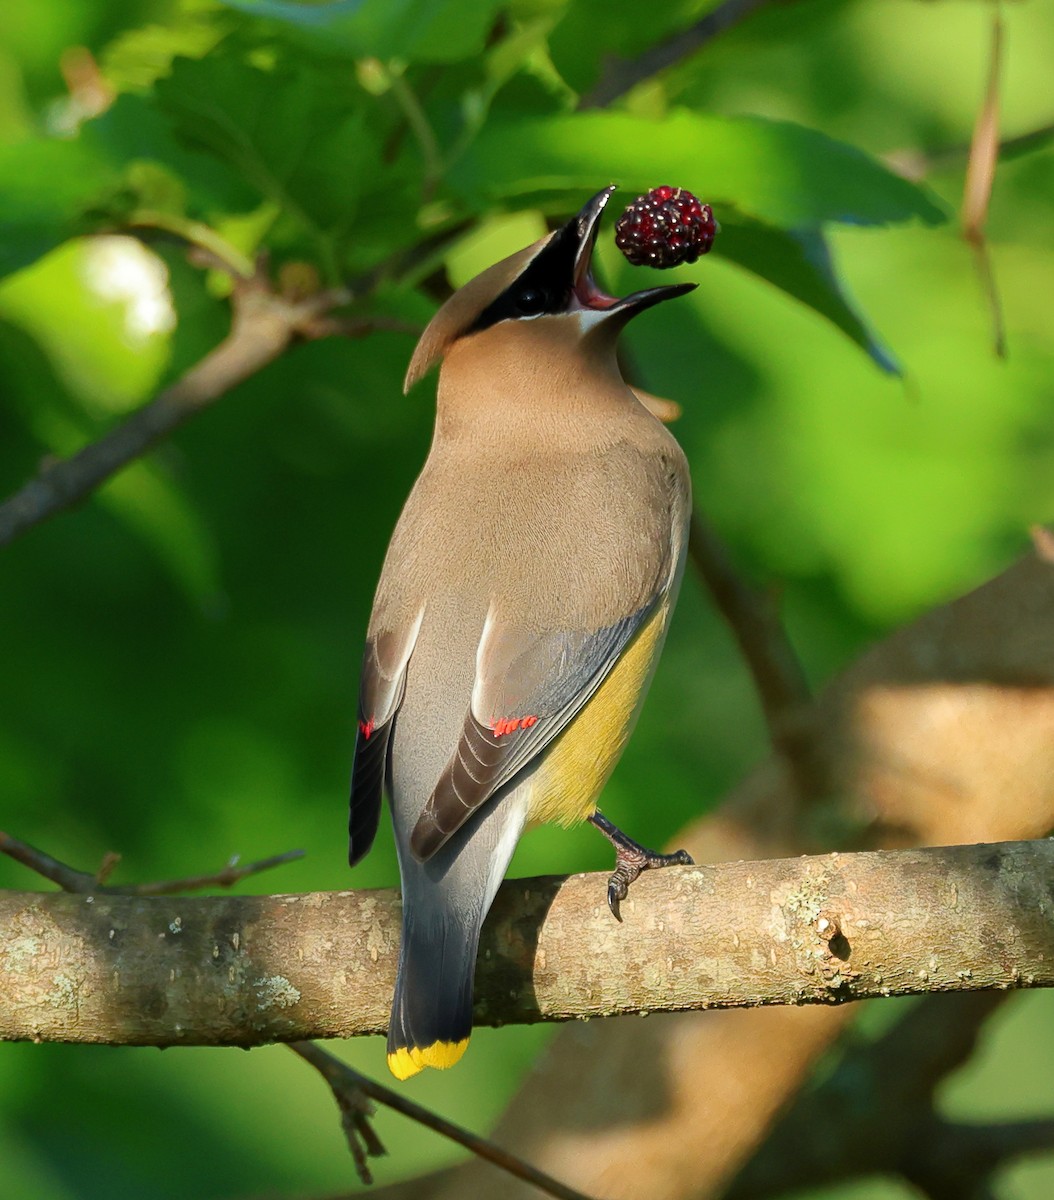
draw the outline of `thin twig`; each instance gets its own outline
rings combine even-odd
[[[796,781],[799,799],[821,798],[826,789],[825,774],[807,716],[811,707],[811,697],[805,675],[772,601],[753,587],[739,574],[724,543],[700,513],[694,512],[690,524],[688,551],[690,560],[710,592],[717,607],[731,629],[752,675],[774,748],[784,757]]]
[[[238,280],[234,289],[232,329],[226,338],[178,381],[115,428],[68,459],[49,460],[38,476],[0,505],[0,546],[6,545],[43,520],[82,501],[118,471],[162,441],[241,382],[277,358],[298,337],[314,337],[314,323],[324,319],[333,305],[347,303],[350,293],[338,288],[293,302],[274,294],[259,273],[252,281]]]
[[[17,861],[36,873],[56,884],[64,891],[72,893],[90,893],[105,887],[96,876],[72,868],[42,851],[0,830],[0,852]]]
[[[113,893],[140,896],[160,896],[178,894],[213,887],[229,888],[246,878],[302,858],[306,855],[302,849],[296,849],[242,865],[234,858],[223,868],[217,872],[168,881],[150,882],[137,885],[109,887],[105,890]]]
[[[983,233],[976,238],[968,238],[974,258],[980,289],[989,311],[992,335],[992,351],[999,359],[1007,359],[1007,349],[1006,332],[1001,300],[992,259],[990,244]]]
[[[940,169],[957,167],[969,159],[972,142],[953,144],[926,149],[902,148],[883,155],[883,160],[888,167],[912,182],[920,182],[933,172]],[[1024,133],[1000,140],[997,147],[999,161],[1004,161],[1043,147],[1054,141],[1054,122],[1043,125]]]
[[[257,272],[253,260],[208,225],[185,217],[153,210],[140,209],[134,212],[115,232],[129,232],[138,234],[154,231],[172,236],[206,254],[210,260],[210,265],[216,265],[236,278],[248,280]]]
[[[961,217],[963,235],[973,252],[983,294],[988,304],[992,323],[994,353],[1001,358],[1006,358],[1006,340],[1004,319],[985,231],[999,150],[998,131],[1002,65],[1003,25],[1000,9],[996,5],[993,15],[988,76],[984,94],[975,125],[966,172]]]
[[[421,194],[422,200],[425,204],[432,199],[444,173],[444,167],[440,145],[423,106],[401,71],[383,67],[393,96],[402,112],[417,142],[422,155],[424,170]]]
[[[342,1116],[342,1125],[360,1180],[366,1185],[372,1184],[373,1178],[368,1163],[368,1158],[385,1156],[387,1151],[369,1122],[375,1114],[375,1109],[362,1085],[364,1079],[333,1055],[308,1040],[288,1043],[289,1049],[313,1066],[323,1077],[329,1085]]]
[[[173,880],[130,885],[108,885],[105,881],[121,857],[108,852],[96,874],[79,871],[28,844],[0,830],[0,851],[59,886],[63,891],[80,894],[106,894],[132,896],[166,896],[213,887],[230,887],[245,878],[304,857],[304,851],[298,849],[239,866],[236,857],[218,872]]]
[[[724,1],[694,24],[632,59],[609,58],[605,63],[598,81],[590,91],[580,99],[578,107],[582,110],[606,107],[645,80],[694,54],[709,42],[772,1],[770,0],[722,0]]]
[[[505,1150],[436,1114],[389,1088],[358,1073],[338,1058],[311,1042],[302,1041],[290,1043],[290,1048],[317,1069],[327,1081],[343,1114],[350,1112],[363,1114],[363,1123],[371,1113],[364,1108],[362,1099],[364,1095],[455,1142],[491,1164],[559,1200],[591,1200],[588,1196],[561,1183]],[[368,1150],[371,1156],[385,1152],[377,1141],[378,1150]],[[352,1149],[359,1167],[359,1158],[353,1143]],[[364,1156],[359,1176],[366,1169]],[[367,1136],[357,1129],[364,1141]]]

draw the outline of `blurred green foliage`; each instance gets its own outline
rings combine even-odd
[[[712,202],[723,228],[714,255],[681,273],[700,282],[692,298],[633,325],[626,356],[641,384],[684,405],[677,431],[692,461],[697,496],[754,577],[781,586],[789,627],[811,676],[820,683],[884,630],[994,574],[1024,548],[1028,523],[1054,518],[1054,150],[1043,140],[999,167],[989,229],[1011,346],[1008,363],[992,357],[989,316],[952,220],[985,70],[987,7],[810,0],[768,8],[604,111],[574,111],[611,56],[633,57],[713,7],[711,0],[648,7],[611,0],[345,0],[323,7],[271,0],[42,0],[0,8],[0,481],[11,493],[48,454],[73,452],[178,375],[223,337],[229,316],[219,278],[189,268],[175,242],[88,236],[146,212],[214,227],[240,251],[311,263],[328,282],[365,279],[354,308],[425,322],[442,290],[524,244],[602,185],[684,184]],[[308,857],[251,887],[299,890],[394,884],[394,854],[386,836],[352,877],[345,868],[345,802],[360,644],[386,540],[429,442],[429,392],[400,393],[412,336],[380,333],[299,346],[84,503],[4,550],[0,607],[0,826],[83,868],[120,849],[122,879],[183,875],[300,846]],[[352,1171],[328,1094],[289,1053],[7,1046],[0,1053],[0,1140],[5,1194],[23,1200],[220,1197],[351,1189]],[[604,807],[643,839],[658,843],[715,800],[766,751],[750,681],[705,598],[689,577],[654,691]],[[1008,1009],[985,1056],[951,1086],[948,1103],[960,1115],[1050,1111],[1051,1000],[1035,996]],[[458,1070],[414,1081],[414,1096],[455,1119],[485,1130],[548,1037],[545,1029],[482,1030]],[[1032,3],[1009,7],[1003,129],[1016,135],[1049,123],[1054,10]],[[516,856],[518,874],[605,867],[607,845],[582,829],[531,834]],[[392,1152],[377,1176],[392,1179],[457,1157],[450,1145],[384,1114],[379,1131]],[[882,155],[948,149],[920,188],[882,166]],[[1050,1164],[1016,1169],[1004,1195],[1039,1200],[1054,1187]],[[600,267],[616,290],[642,286],[606,239]],[[356,1066],[384,1071],[377,1039],[346,1047]],[[0,859],[0,886],[38,886],[20,867]],[[892,1198],[904,1190],[870,1182],[839,1194]]]

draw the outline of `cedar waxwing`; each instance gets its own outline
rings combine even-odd
[[[691,861],[687,854],[657,855],[627,838],[596,809],[597,798],[626,743],[656,662],[681,577],[690,510],[690,473],[679,445],[622,379],[616,360],[617,335],[631,317],[696,285],[654,287],[619,300],[602,293],[589,264],[611,186],[594,197],[568,225],[478,275],[444,303],[423,333],[408,367],[406,391],[440,360],[436,425],[430,453],[393,533],[376,593],[363,664],[351,798],[349,859],[353,865],[368,851],[377,830],[383,787],[390,798],[402,886],[402,941],[388,1039],[388,1064],[398,1079],[458,1061],[471,1034],[473,974],[480,929],[523,830],[537,823],[591,821],[614,843],[618,859],[607,893],[613,914],[641,869]]]

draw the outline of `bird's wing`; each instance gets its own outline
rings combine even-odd
[[[388,755],[388,748],[394,718],[403,700],[407,665],[420,629],[421,619],[420,613],[415,621],[402,629],[380,633],[368,640],[365,649],[360,686],[357,733],[352,772],[349,825],[349,861],[352,866],[363,857],[372,845],[378,826]]]
[[[484,802],[549,745],[589,700],[661,601],[665,592],[659,592],[646,605],[615,623],[594,631],[556,631],[540,634],[500,625],[489,616],[477,652],[476,678],[472,698],[456,750],[422,811],[411,837],[411,851],[420,862],[429,858]]]

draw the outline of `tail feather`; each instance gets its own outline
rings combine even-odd
[[[418,862],[403,842],[399,841],[403,904],[402,941],[388,1037],[388,1066],[397,1078],[406,1079],[426,1067],[448,1068],[458,1061],[467,1047],[472,1030],[473,980],[481,927],[509,863],[526,816],[526,798],[512,791],[494,806],[476,813],[425,863]]]
[[[387,1055],[389,1068],[398,1079],[407,1079],[425,1067],[446,1068],[457,1062],[467,1047],[472,1030],[473,978],[482,914],[473,927],[465,927],[462,916],[433,910],[424,921],[414,919],[413,908],[409,908],[409,918],[404,924],[400,961],[389,1029]]]

